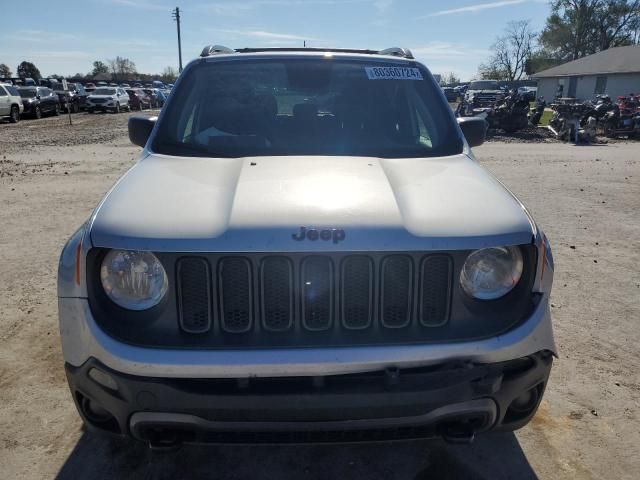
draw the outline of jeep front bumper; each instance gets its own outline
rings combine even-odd
[[[505,334],[480,341],[422,345],[394,345],[357,347],[226,350],[175,350],[139,347],[119,342],[102,331],[93,319],[87,300],[79,298],[59,298],[61,335],[68,380],[74,400],[86,424],[95,429],[135,437],[157,447],[186,442],[293,442],[358,441],[433,437],[440,435],[450,440],[469,441],[478,432],[495,429],[516,429],[527,423],[535,412],[546,386],[555,350],[547,296],[543,296],[529,320]]]
[[[414,369],[390,369],[376,372],[315,377],[284,377],[248,379],[172,378],[131,376],[114,371],[92,358],[79,367],[66,364],[67,378],[79,412],[90,428],[133,437],[146,442],[153,447],[167,447],[183,443],[267,443],[338,442],[411,439],[441,436],[450,441],[471,442],[476,433],[497,429],[514,430],[526,424],[535,413],[546,386],[552,362],[552,352],[544,351],[520,359],[491,364],[475,364],[468,362],[454,362]]]

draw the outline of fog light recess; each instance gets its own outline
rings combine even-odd
[[[106,388],[116,391],[118,390],[118,386],[116,382],[113,377],[106,373],[96,368],[91,368],[88,373],[88,376],[94,381],[100,385]]]

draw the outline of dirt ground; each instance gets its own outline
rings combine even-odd
[[[542,407],[532,423],[515,434],[492,434],[481,437],[472,446],[449,446],[439,441],[347,446],[243,447],[187,447],[170,454],[151,453],[143,446],[115,442],[83,432],[65,382],[57,325],[56,274],[58,255],[66,239],[82,223],[111,184],[135,161],[140,149],[129,144],[126,134],[126,115],[77,115],[71,128],[66,117],[0,125],[0,473],[6,479],[109,479],[113,478],[180,479],[200,478],[249,479],[393,479],[461,478],[470,479],[586,479],[597,478],[636,479],[640,470],[640,207],[640,144],[622,142],[601,146],[574,146],[555,143],[512,143],[490,142],[476,149],[478,160],[492,171],[526,203],[552,242],[556,264],[552,310],[559,353]]]

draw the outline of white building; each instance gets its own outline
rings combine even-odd
[[[640,94],[640,45],[633,45],[608,49],[534,74],[530,77],[539,81],[537,95],[543,97],[548,101],[552,100],[557,97],[570,97],[582,100],[592,99],[596,94],[607,94],[615,101],[616,97],[631,94]]]

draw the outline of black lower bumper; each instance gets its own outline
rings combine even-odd
[[[72,394],[83,420],[92,429],[131,436],[158,446],[180,443],[284,443],[362,441],[440,437],[455,441],[470,441],[477,432],[497,429],[514,430],[526,424],[534,414],[542,397],[552,365],[552,354],[545,351],[525,358],[494,364],[455,362],[430,367],[321,377],[293,377],[234,379],[190,379],[141,377],[122,374],[106,367],[93,358],[80,367],[66,366],[67,376]]]

